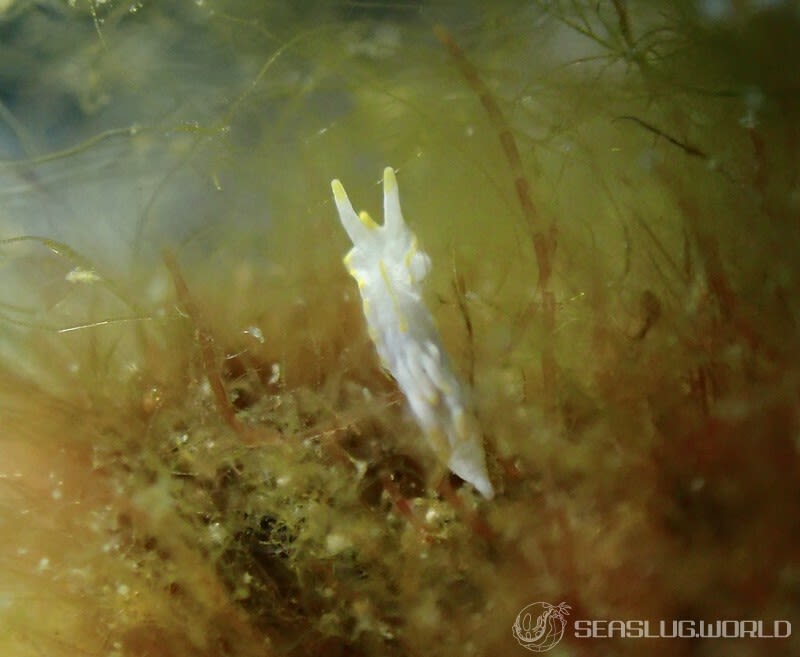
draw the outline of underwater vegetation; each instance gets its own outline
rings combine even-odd
[[[550,655],[681,655],[699,657],[800,654],[800,169],[800,77],[797,72],[800,8],[795,2],[331,2],[0,1],[0,654],[15,657],[522,655],[544,646]],[[580,619],[709,622],[734,619],[795,624],[786,638],[582,638],[573,630]],[[384,169],[385,226],[358,219],[346,196],[377,217]],[[364,246],[377,234],[387,243],[382,261]],[[448,451],[465,434],[470,442],[461,462]],[[361,285],[366,308],[341,258],[353,247],[347,263]]]

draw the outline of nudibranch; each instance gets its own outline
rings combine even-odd
[[[365,211],[357,215],[339,179],[331,181],[333,193],[340,220],[354,246],[344,258],[344,265],[358,284],[369,334],[375,346],[382,365],[394,378],[407,400],[413,414],[439,460],[454,473],[471,484],[486,498],[492,498],[494,491],[488,476],[481,435],[475,418],[467,404],[465,392],[444,350],[433,318],[423,300],[421,284],[430,270],[430,259],[418,246],[417,238],[404,222],[401,212],[398,187],[393,169],[387,166],[383,175],[384,223],[378,226]]]

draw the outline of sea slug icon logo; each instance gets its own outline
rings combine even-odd
[[[550,650],[559,643],[563,636],[567,625],[566,617],[569,613],[570,607],[564,601],[557,606],[544,602],[534,602],[523,608],[519,613],[512,628],[513,635],[521,646],[533,652],[544,652]]]

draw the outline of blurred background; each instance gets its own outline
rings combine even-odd
[[[524,655],[510,631],[518,610],[536,600],[571,604],[573,618],[800,620],[798,432],[800,232],[800,4],[791,0],[354,2],[0,0],[0,651],[6,655]],[[425,297],[479,417],[498,498],[489,503],[438,470],[391,380],[381,371],[364,327],[357,291],[340,262],[350,246],[331,203],[330,180],[340,178],[356,208],[380,217],[382,167],[395,167],[405,218],[434,262]],[[575,640],[568,631],[551,655],[791,655],[800,650],[796,639]]]

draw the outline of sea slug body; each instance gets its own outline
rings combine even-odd
[[[369,333],[384,368],[391,373],[408,402],[412,412],[438,458],[454,473],[471,484],[486,498],[493,497],[494,491],[488,476],[480,432],[475,419],[466,403],[466,396],[445,352],[433,318],[423,301],[421,284],[430,269],[430,258],[418,248],[417,239],[405,223],[401,213],[398,187],[392,168],[386,167],[383,179],[384,205],[384,224],[379,226],[364,212],[356,214],[342,185],[337,179],[331,183],[339,218],[354,245],[344,258],[345,267],[358,283]]]

